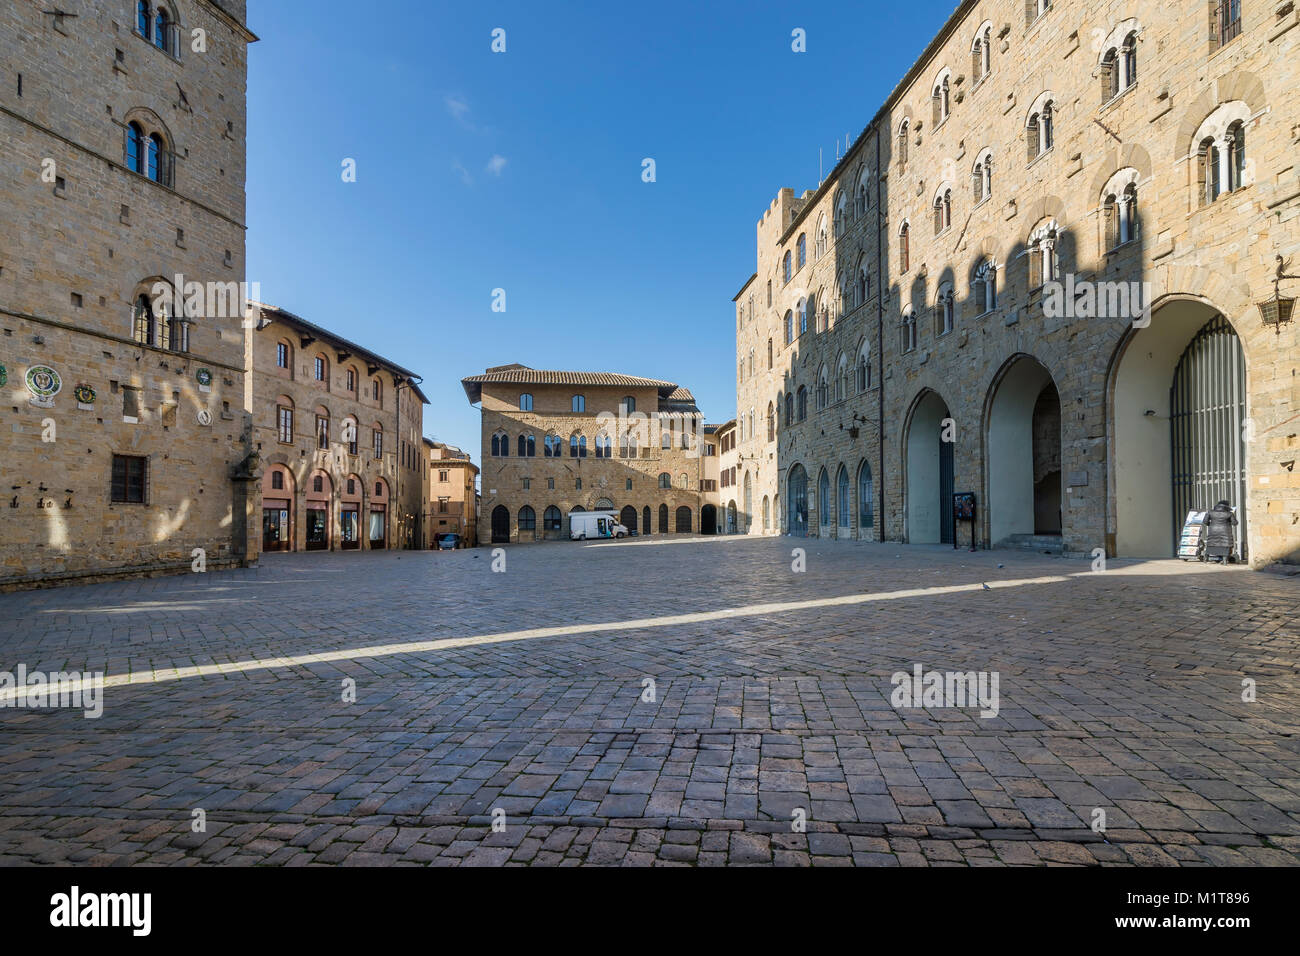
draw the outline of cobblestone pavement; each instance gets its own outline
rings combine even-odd
[[[1300,861],[1300,577],[1162,562],[1114,562],[1101,574],[1079,561],[1041,555],[812,541],[722,538],[508,548],[506,573],[491,573],[491,552],[268,555],[258,569],[0,595],[0,669],[102,670],[111,677],[101,719],[71,709],[0,708],[0,863],[579,865],[1293,864]],[[922,668],[999,674],[1000,713],[983,719],[978,708],[895,709],[891,674]],[[791,573],[791,547],[807,548],[807,573]],[[1096,808],[1106,811],[1106,832],[1089,829]],[[1243,679],[1256,681],[1257,701],[1243,702]],[[206,833],[191,830],[194,810],[206,813]],[[355,681],[356,703],[344,702],[345,677]],[[505,812],[505,830],[493,831],[493,810]],[[806,833],[791,825],[798,809],[807,815]]]

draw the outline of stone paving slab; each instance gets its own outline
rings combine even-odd
[[[258,569],[0,595],[0,670],[102,670],[134,681],[105,689],[103,717],[86,721],[78,710],[0,709],[0,863],[362,865],[1289,865],[1300,861],[1300,577],[1166,562],[1115,562],[1098,574],[1085,562],[1040,555],[837,542],[723,538],[507,548],[507,572],[493,574],[488,552],[269,555]],[[922,669],[999,674],[999,714],[982,718],[978,708],[894,708],[891,675]],[[807,549],[807,573],[791,573],[791,547]],[[206,814],[206,832],[192,832],[194,810]],[[1106,812],[1106,832],[1091,829],[1097,809]],[[1242,700],[1245,679],[1254,681],[1255,701]]]

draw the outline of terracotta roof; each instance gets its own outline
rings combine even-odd
[[[656,388],[662,399],[676,401],[694,401],[689,391],[670,382],[625,375],[617,373],[546,370],[536,370],[520,364],[492,367],[482,374],[466,377],[461,380],[470,403],[474,404],[481,400],[482,385],[494,383],[525,385],[566,385],[600,387]]]

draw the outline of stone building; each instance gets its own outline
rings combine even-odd
[[[0,393],[4,415],[3,475],[6,534],[0,548],[0,585],[37,584],[105,574],[212,569],[255,559],[252,518],[254,467],[244,406],[243,330],[247,44],[257,39],[246,28],[244,0],[106,0],[68,5],[19,0],[0,6],[0,137],[5,145],[0,181],[6,230],[0,248]]]
[[[270,305],[252,303],[249,315],[247,404],[253,411],[253,442],[263,464],[259,509],[260,551],[357,550],[424,547],[423,506],[425,473],[422,428],[425,399],[415,374],[292,313]]]
[[[469,454],[454,446],[424,438],[422,442],[425,464],[425,479],[426,497],[423,509],[425,547],[434,547],[437,535],[451,533],[461,535],[467,546],[474,546],[477,542],[477,480],[480,470],[472,461]]]
[[[481,404],[482,464],[479,542],[483,544],[568,538],[570,513],[603,509],[617,511],[622,523],[640,534],[713,533],[717,508],[700,486],[706,472],[700,460],[706,451],[702,416],[690,391],[673,383],[606,372],[543,371],[516,364],[490,368],[483,374],[461,379],[470,404]]]
[[[1289,272],[1300,272],[1297,94],[1286,78],[1300,46],[1296,5],[1252,0],[1181,0],[1163,4],[1030,0],[963,1],[820,186],[799,195],[783,188],[757,224],[757,269],[736,295],[739,447],[756,508],[771,500],[774,526],[794,535],[966,543],[971,526],[953,527],[952,494],[976,495],[975,540],[983,546],[1012,545],[1128,557],[1171,557],[1184,515],[1226,498],[1238,509],[1246,558],[1255,566],[1300,557],[1300,381],[1296,326],[1263,320],[1281,255]],[[1282,282],[1281,298],[1294,297],[1299,284]]]

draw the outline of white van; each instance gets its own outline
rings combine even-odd
[[[570,540],[582,540],[602,538],[625,538],[628,533],[628,528],[619,523],[612,512],[602,511],[570,513]]]

